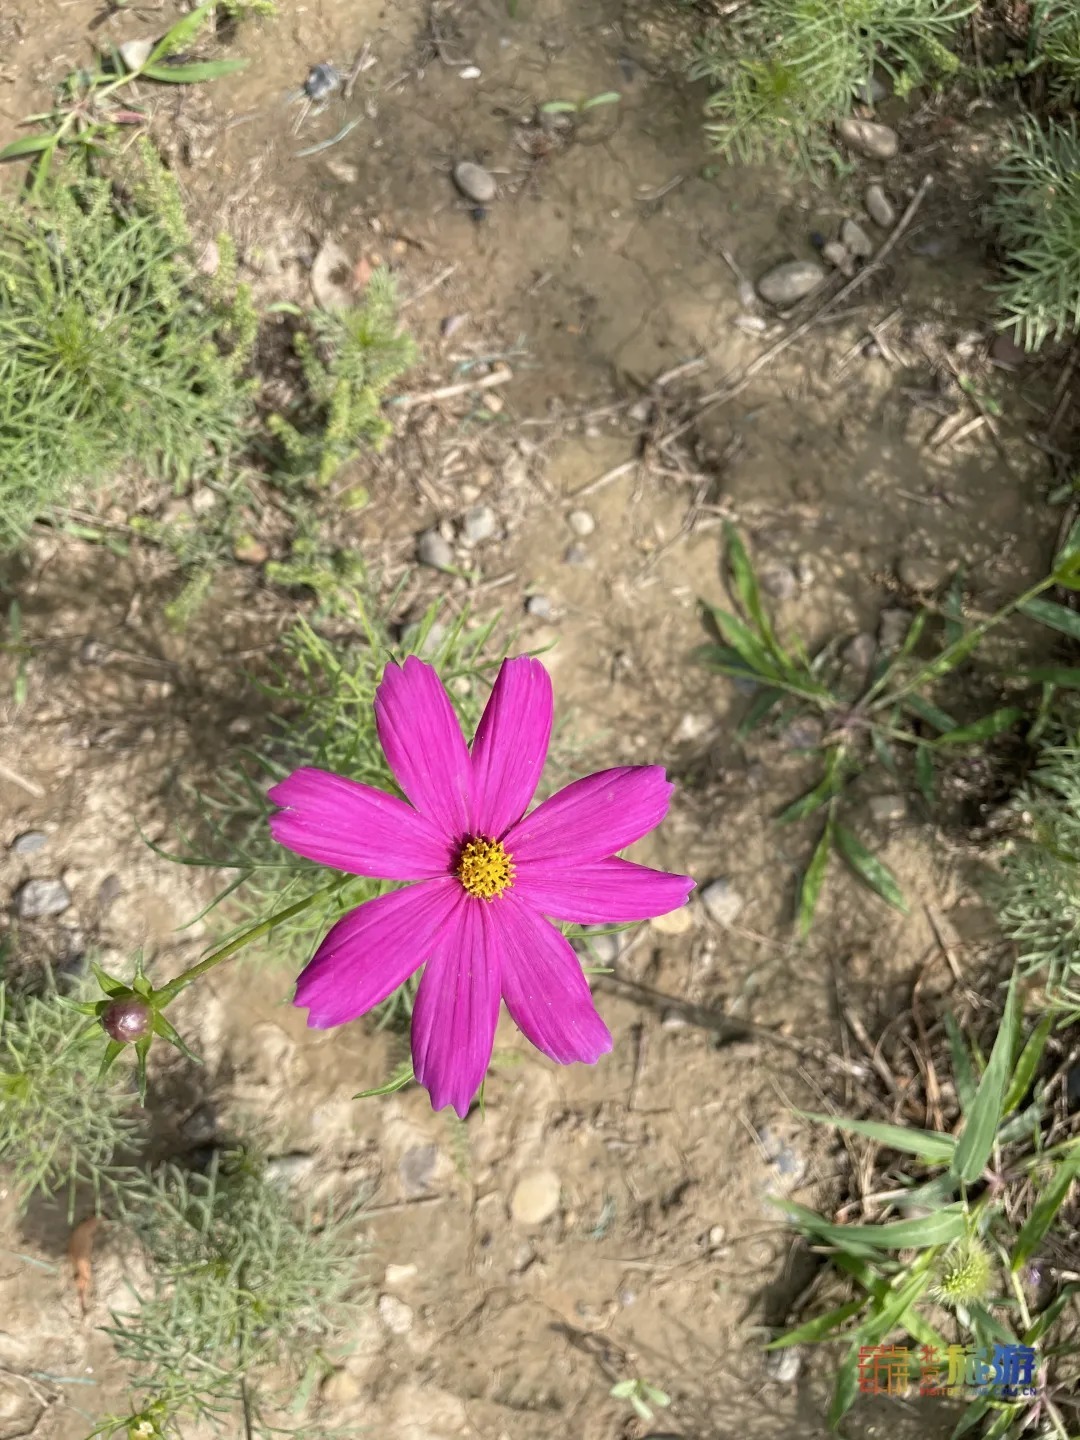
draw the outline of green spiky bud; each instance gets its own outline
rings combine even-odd
[[[969,1238],[950,1248],[938,1266],[937,1280],[931,1291],[940,1302],[953,1308],[984,1300],[990,1292],[993,1270],[991,1255],[978,1239]]]

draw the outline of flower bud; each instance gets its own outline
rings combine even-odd
[[[115,1001],[107,1007],[102,1016],[103,1027],[112,1040],[121,1044],[133,1043],[147,1036],[152,1028],[152,1011],[144,1000],[133,998]]]

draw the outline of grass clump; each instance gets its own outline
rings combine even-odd
[[[361,303],[338,311],[312,311],[294,341],[305,388],[292,414],[271,416],[268,424],[282,445],[286,475],[325,485],[366,446],[381,446],[393,429],[380,410],[386,389],[413,364],[416,352],[413,340],[398,330],[396,285],[386,269],[377,269],[371,276]]]
[[[89,1195],[96,1211],[106,1201],[120,1201],[136,1172],[119,1161],[124,1152],[137,1144],[141,1131],[137,1101],[130,1084],[114,1073],[95,1085],[102,1049],[97,1032],[54,988],[38,994],[17,990],[0,980],[0,1162],[9,1167],[18,1201],[23,1208],[36,1196],[49,1199],[65,1196],[70,1220],[77,1204]]]
[[[1037,63],[1046,67],[1048,97],[1052,105],[1067,109],[1080,103],[1080,11],[1072,0],[1036,0],[1031,19],[1031,46]]]
[[[321,1216],[312,1203],[298,1208],[283,1189],[268,1179],[263,1164],[248,1153],[214,1156],[205,1175],[164,1165],[147,1184],[131,1222],[150,1262],[149,1288],[135,1309],[108,1328],[119,1358],[134,1366],[136,1400],[133,1414],[104,1421],[94,1434],[181,1435],[194,1419],[236,1425],[242,1411],[242,1434],[294,1433],[277,1419],[287,1410],[300,1411],[315,1384],[333,1367],[323,1349],[338,1335],[362,1297],[357,1265],[364,1251],[357,1232],[358,1203],[336,1215],[326,1206]],[[306,1437],[322,1432],[307,1422],[302,1432]]]
[[[1066,1440],[1075,1433],[1077,1339],[1076,1290],[1068,1252],[1070,1188],[1080,1172],[1080,1133],[1065,1112],[1062,1075],[1045,1063],[1052,1024],[1046,1016],[1025,1034],[1015,979],[988,1055],[945,1013],[948,1054],[919,1056],[922,1077],[905,1072],[905,1057],[896,1056],[907,1086],[903,1109],[910,1114],[920,1097],[939,1123],[928,1128],[832,1114],[807,1117],[874,1145],[848,1211],[859,1209],[869,1222],[841,1224],[801,1204],[779,1201],[804,1239],[829,1255],[814,1290],[813,1316],[770,1343],[770,1349],[810,1343],[836,1344],[842,1356],[828,1421],[834,1429],[861,1394],[901,1393],[911,1384],[921,1396],[942,1396],[968,1402],[955,1432],[1015,1439],[1032,1431]],[[926,1075],[944,1075],[951,1068],[952,1087],[930,1087]]]
[[[976,8],[972,0],[761,0],[738,11],[731,21],[710,31],[702,40],[693,73],[714,86],[707,105],[706,130],[718,151],[752,164],[774,155],[814,165],[834,153],[824,131],[852,110],[859,88],[869,84],[877,68],[890,75],[898,93],[955,71],[960,64],[950,48],[960,21]]]
[[[1041,976],[1050,995],[1071,996],[1071,1004],[1080,1010],[1080,732],[1075,723],[1041,746],[1037,768],[1018,801],[1027,822],[1026,834],[1014,842],[1002,857],[1000,875],[993,887],[993,900],[1003,932],[1018,946],[1018,961],[1023,973]]]
[[[1011,327],[1025,348],[1034,349],[1049,337],[1058,338],[1080,325],[1080,137],[1075,120],[1048,123],[1044,128],[1029,116],[1014,129],[998,170],[996,192],[991,212],[1005,255],[1005,279],[998,288],[1005,325]]]
[[[253,388],[245,378],[257,323],[245,287],[235,285],[230,241],[219,241],[223,263],[212,280],[199,273],[175,182],[145,141],[132,149],[110,179],[71,167],[36,198],[0,204],[0,550],[16,544],[36,518],[64,500],[76,486],[114,474],[130,463],[178,484],[223,466],[245,441]]]

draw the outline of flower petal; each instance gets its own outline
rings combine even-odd
[[[473,827],[478,834],[497,839],[524,814],[534,796],[546,759],[553,719],[552,687],[548,672],[538,660],[522,657],[503,662],[476,732],[471,751],[473,771]]]
[[[661,766],[618,767],[593,774],[570,784],[537,807],[506,835],[503,842],[515,863],[555,859],[567,865],[609,857],[655,828],[666,815],[673,787]]]
[[[449,1104],[463,1120],[486,1074],[491,1057],[500,1001],[501,946],[490,903],[465,897],[424,970],[414,1007],[411,1033],[414,1074],[429,1092],[433,1109],[438,1110]]]
[[[459,840],[469,832],[471,789],[471,760],[454,711],[435,669],[415,657],[408,657],[401,668],[388,663],[374,701],[378,735],[388,763],[408,800],[450,839]]]
[[[684,905],[695,883],[691,878],[656,870],[616,858],[575,863],[565,866],[552,862],[518,862],[513,887],[515,896],[534,910],[558,920],[589,924],[620,923],[643,920],[667,913]]]
[[[464,894],[456,880],[449,878],[418,883],[363,903],[333,925],[297,982],[294,1004],[309,1011],[308,1026],[324,1029],[353,1020],[386,999],[430,956],[453,919]]]
[[[286,848],[309,859],[349,873],[391,880],[414,880],[448,874],[453,861],[453,848],[436,827],[399,798],[339,775],[312,767],[302,767],[271,789],[267,798],[283,810],[269,820],[272,837]]]
[[[612,1049],[612,1037],[596,1010],[580,961],[564,936],[529,905],[508,895],[498,902],[503,954],[502,993],[512,1018],[531,1043],[558,1063],[593,1062]]]

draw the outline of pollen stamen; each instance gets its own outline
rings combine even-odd
[[[498,897],[513,884],[514,868],[512,861],[501,842],[488,840],[482,837],[476,837],[466,842],[460,853],[456,873],[467,893],[475,897],[490,901]]]

